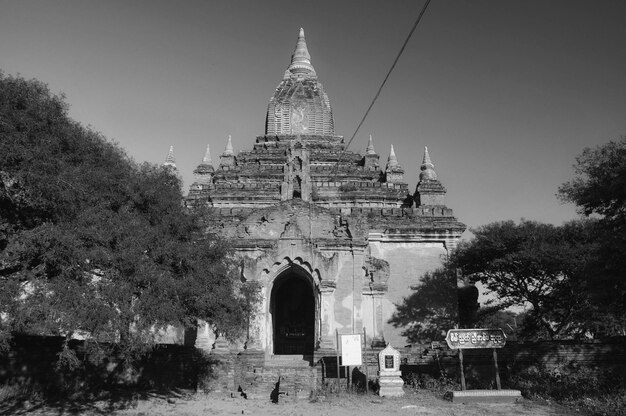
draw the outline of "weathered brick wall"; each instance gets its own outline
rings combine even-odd
[[[572,340],[524,342],[509,341],[506,346],[498,351],[499,362],[503,363],[509,372],[515,372],[530,366],[542,366],[548,369],[574,369],[578,367],[586,367],[600,371],[619,370],[626,370],[626,337],[618,337],[602,340],[586,340],[582,341]],[[491,351],[479,350],[472,359],[471,364],[476,366],[493,365]]]
[[[65,368],[57,370],[58,355],[63,346],[63,337],[18,336],[13,339],[9,350],[0,356],[0,383],[40,386],[45,389],[79,389],[99,388],[104,390],[125,385],[132,385],[144,388],[178,388],[195,389],[200,381],[220,378],[220,361],[218,357],[208,355],[195,348],[181,345],[159,345],[147,358],[131,363],[135,371],[132,375],[125,368],[121,359],[114,353],[95,363],[90,361],[83,341],[70,341],[70,347],[85,365],[73,370]]]
[[[395,328],[388,322],[396,309],[396,304],[402,303],[403,299],[412,293],[411,286],[419,284],[420,276],[441,266],[443,258],[448,254],[442,242],[433,243],[423,242],[407,243],[375,242],[370,244],[372,256],[386,261],[390,264],[390,276],[388,282],[388,289],[383,301],[383,332],[385,340],[396,348],[405,346],[407,341],[401,334],[403,328]]]
[[[206,354],[196,348],[177,345],[161,345],[146,359],[134,363],[138,375],[131,383],[125,378],[118,359],[109,356],[98,365],[88,364],[79,371],[56,371],[57,353],[62,349],[62,338],[29,336],[16,338],[10,351],[0,356],[0,383],[31,385],[60,389],[65,386],[86,390],[93,389],[105,390],[131,384],[143,388],[168,388],[207,389],[228,394],[237,390],[239,386],[252,397],[268,398],[280,376],[280,391],[290,395],[304,395],[323,384],[336,382],[337,375],[335,355],[331,352],[318,358],[314,366],[284,362],[268,363],[263,352],[244,352],[236,354]],[[500,373],[503,381],[531,367],[572,370],[583,366],[596,372],[617,371],[626,374],[626,336],[603,340],[575,341],[510,342],[503,348],[498,350]],[[454,379],[459,379],[458,350],[450,350],[443,343],[439,349],[429,345],[419,345],[400,349],[403,375],[414,373],[429,374],[437,379],[442,368]],[[479,383],[488,384],[494,377],[492,350],[465,350],[464,357],[468,386]],[[377,378],[379,349],[364,350],[364,365],[357,369],[350,368],[350,378],[355,379],[368,373],[370,381]],[[83,342],[77,341],[70,344],[80,358],[84,358]],[[347,383],[346,367],[341,367],[340,383]]]
[[[350,252],[346,251],[344,252],[339,252],[339,265],[336,289],[334,293],[335,301],[334,316],[335,314],[335,328],[341,333],[360,333],[362,329],[361,304],[362,300],[363,272],[363,254],[355,253],[354,255]]]
[[[63,348],[63,337],[19,336],[14,339],[10,350],[0,357],[0,384],[10,384],[29,385],[53,393],[67,390],[85,393],[111,390],[126,386],[143,389],[175,389],[208,390],[230,394],[240,387],[251,396],[268,397],[280,376],[280,391],[290,394],[306,394],[317,385],[318,367],[310,367],[303,361],[300,366],[292,366],[290,362],[266,365],[264,352],[218,353],[208,354],[194,347],[169,344],[160,345],[146,358],[132,363],[136,372],[132,377],[126,372],[120,359],[114,355],[104,358],[99,364],[89,362],[83,341],[72,341],[69,346],[85,364],[76,370],[56,369],[58,354]]]
[[[600,340],[568,340],[523,342],[509,341],[505,347],[497,350],[498,362],[501,378],[505,380],[531,368],[562,371],[566,373],[583,367],[592,372],[604,373],[610,371],[626,374],[626,336]],[[460,380],[458,350],[450,350],[445,343],[441,343],[441,348],[434,349],[427,345],[401,349],[401,358],[407,362],[401,368],[405,374],[412,373],[427,373],[438,378],[438,371],[443,368],[452,379]],[[493,353],[491,349],[483,349],[471,350],[464,350],[464,369],[468,383],[473,382],[475,388],[493,383],[495,375],[494,371]],[[472,388],[470,383],[467,388]]]
[[[318,368],[309,366],[305,361],[295,364],[291,360],[271,362],[266,361],[264,352],[243,352],[233,357],[232,365],[234,369],[233,391],[239,391],[240,388],[249,398],[269,399],[271,393],[275,389],[282,394],[293,396],[303,395],[308,396],[309,392],[316,388],[318,381]]]

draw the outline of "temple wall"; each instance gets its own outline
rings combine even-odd
[[[352,330],[353,290],[353,269],[354,263],[350,252],[342,252],[340,255],[340,260],[338,273],[337,284],[334,295],[335,299],[335,328],[342,333],[350,333]]]
[[[367,338],[366,341],[367,345],[370,345],[373,337],[375,336],[375,308],[373,297],[369,295],[364,295],[361,305],[362,324],[366,331]]]
[[[321,348],[336,348],[336,330],[341,334],[357,333],[362,335],[364,326],[367,331],[368,343],[382,341],[390,342],[394,347],[404,347],[407,343],[406,338],[401,336],[402,328],[395,328],[388,322],[403,299],[412,293],[411,287],[419,284],[422,275],[441,266],[447,252],[443,241],[387,241],[378,239],[370,240],[368,247],[343,245],[325,249],[322,255],[309,245],[303,244],[296,236],[295,240],[282,240],[276,249],[239,252],[241,256],[250,260],[245,262],[246,278],[259,281],[263,285],[262,303],[251,321],[250,335],[254,342],[247,348],[257,348],[272,354],[272,320],[270,308],[272,280],[283,272],[279,270],[293,260],[295,265],[303,264],[307,274],[311,273],[318,286],[314,289],[319,308],[316,323]],[[380,281],[382,287],[372,287],[370,277],[366,272],[371,266],[371,258],[388,262],[388,274],[384,273],[386,281]],[[206,333],[206,328],[201,328],[196,345],[209,349],[215,340],[215,335]],[[278,210],[267,217],[272,221],[276,220],[275,229],[288,229]],[[315,229],[319,234],[324,228],[320,222],[313,227],[309,224],[303,224],[298,229]],[[268,229],[263,229],[263,235],[271,235]],[[332,229],[333,225],[328,223],[326,228]],[[269,275],[265,276],[264,271],[269,269]],[[356,233],[356,227],[349,230]],[[248,227],[249,233],[254,231]]]
[[[363,297],[361,288],[363,284],[364,272],[363,273],[364,256],[364,252],[357,250],[339,251],[340,260],[337,275],[336,288],[334,294],[334,325],[340,334],[357,333],[362,333],[362,310],[361,305],[363,301]]]
[[[405,297],[409,296],[412,292],[410,287],[419,284],[421,276],[426,272],[434,270],[442,265],[442,260],[448,255],[443,242],[370,242],[371,256],[387,261],[390,266],[390,276],[388,282],[388,290],[382,301],[382,329],[385,340],[395,347],[403,347],[407,344],[405,337],[401,336],[402,328],[395,328],[388,322],[396,309],[395,305],[401,303]]]

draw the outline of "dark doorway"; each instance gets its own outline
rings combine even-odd
[[[315,329],[315,300],[311,284],[306,277],[291,271],[283,274],[276,280],[272,293],[272,305],[274,354],[279,355],[300,354],[305,355],[312,354],[314,349]]]
[[[296,176],[294,181],[293,182],[293,192],[292,199],[300,199],[302,198],[301,189],[301,178],[298,176]]]

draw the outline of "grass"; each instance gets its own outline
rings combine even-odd
[[[550,400],[562,404],[575,410],[582,411],[595,416],[601,416],[626,415],[626,379],[622,373],[616,370],[612,371],[600,371],[583,366],[577,367],[562,366],[550,369],[539,367],[530,367],[520,372],[510,379],[511,386],[520,390],[524,396],[531,399]]]

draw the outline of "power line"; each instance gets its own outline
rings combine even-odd
[[[369,113],[379,96],[405,49],[410,39],[415,31],[421,20],[431,0],[426,0],[426,1],[419,14],[412,28],[392,64],[379,88],[352,136],[345,147],[340,154],[335,166],[337,167],[345,150],[347,150],[353,140],[362,126]]]

